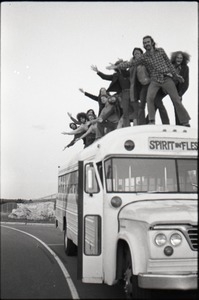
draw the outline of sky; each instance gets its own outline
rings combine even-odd
[[[57,186],[58,166],[62,166],[72,154],[84,148],[81,140],[72,147],[63,151],[64,146],[72,140],[74,136],[62,135],[61,131],[70,131],[69,125],[71,121],[67,114],[69,111],[75,118],[78,112],[85,112],[91,107],[98,115],[98,103],[80,93],[79,88],[83,88],[87,92],[98,95],[100,87],[108,88],[110,81],[103,80],[91,69],[91,65],[96,65],[101,72],[108,74],[113,74],[105,67],[121,58],[128,61],[135,46],[143,49],[142,38],[146,35],[152,36],[156,43],[156,47],[162,47],[169,57],[173,51],[181,50],[189,53],[191,57],[189,64],[190,76],[189,88],[183,97],[183,103],[191,117],[190,126],[198,129],[198,3],[189,1],[127,2],[69,2],[52,2],[9,1],[1,3],[1,198],[12,198],[35,199],[57,193]],[[174,123],[174,113],[172,103],[168,95],[164,100],[172,125]],[[156,118],[156,123],[161,124],[158,112]]]

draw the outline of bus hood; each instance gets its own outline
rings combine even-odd
[[[197,222],[197,200],[169,200],[163,199],[161,200],[143,200],[129,203],[125,206],[121,210],[119,214],[119,219],[133,220],[146,222],[150,224],[155,223],[166,223],[164,222],[171,223],[175,222],[184,223],[190,223]]]

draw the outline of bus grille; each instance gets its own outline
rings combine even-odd
[[[198,250],[198,228],[197,226],[193,226],[188,228],[187,229],[188,236],[190,244],[190,245],[193,250]]]

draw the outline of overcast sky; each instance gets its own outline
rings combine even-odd
[[[66,151],[61,150],[72,140],[73,136],[64,136],[60,132],[69,130],[70,120],[66,112],[71,112],[74,118],[78,112],[93,108],[98,114],[98,103],[78,92],[80,87],[97,96],[100,88],[109,86],[110,82],[101,79],[90,67],[94,63],[103,73],[112,74],[105,68],[110,62],[114,63],[118,58],[130,59],[134,46],[143,48],[142,39],[144,35],[152,35],[158,47],[163,47],[170,58],[171,52],[179,50],[188,52],[192,57],[189,64],[190,72],[190,82],[189,89],[183,97],[183,103],[191,117],[190,126],[198,129],[198,11],[197,2],[100,2],[20,2],[1,2],[1,198],[17,198],[32,199],[46,196],[57,192],[57,182],[58,166],[64,164],[67,159],[73,152],[83,148],[82,140]],[[173,106],[169,97],[165,97],[164,102],[170,116],[171,124],[174,124]],[[161,123],[157,113],[156,119],[158,124]]]

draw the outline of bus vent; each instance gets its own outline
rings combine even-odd
[[[190,245],[193,250],[198,250],[198,228],[197,226],[193,226],[188,228],[187,227],[188,238],[189,236]]]

